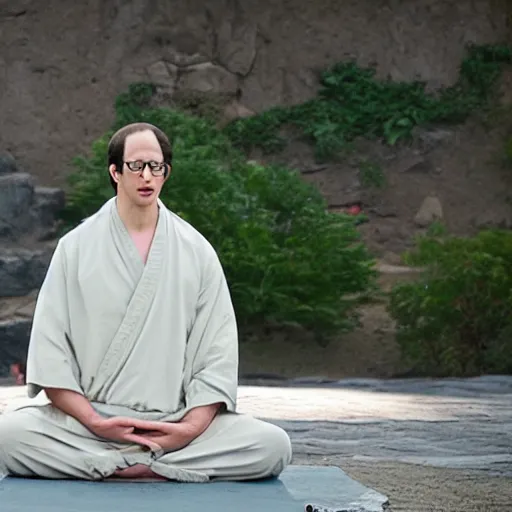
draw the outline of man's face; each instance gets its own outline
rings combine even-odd
[[[118,183],[118,196],[126,198],[132,205],[140,207],[146,207],[152,205],[158,198],[165,180],[162,169],[155,177],[149,165],[145,165],[142,171],[130,170],[129,166],[133,169],[141,167],[140,162],[148,162],[163,163],[163,155],[160,146],[156,137],[152,131],[148,130],[135,133],[128,136],[125,141],[123,173],[115,173],[113,167],[109,170]]]

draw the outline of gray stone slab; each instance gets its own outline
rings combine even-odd
[[[291,436],[295,456],[318,455],[340,463],[344,460],[351,459],[397,462],[456,469],[476,469],[494,475],[512,475],[512,376],[487,376],[471,379],[359,380],[345,381],[341,386],[295,387],[243,387],[240,391],[240,409],[277,424],[285,429]]]
[[[487,395],[491,394],[512,393],[512,377],[508,375],[486,375],[478,377],[468,378],[422,379],[392,379],[388,380],[376,379],[345,379],[332,382],[330,387],[340,388],[363,389],[381,392],[390,392],[417,393],[444,396],[474,396],[476,392]]]
[[[24,232],[30,229],[33,221],[29,213],[34,197],[34,181],[31,175],[24,173],[15,173],[11,174],[0,175],[0,236],[8,236]]]
[[[38,235],[38,240],[45,240],[53,238],[57,238],[57,227],[56,222],[60,213],[65,206],[65,194],[64,190],[58,188],[40,187],[35,188],[34,204],[31,213]]]
[[[24,296],[35,290],[39,289],[43,282],[48,269],[53,251],[48,249],[33,250],[19,249],[15,250],[0,250],[0,297],[19,297]]]

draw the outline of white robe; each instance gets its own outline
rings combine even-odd
[[[121,445],[98,439],[77,421],[55,409],[48,401],[28,406],[0,417],[0,461],[11,475],[100,479],[109,476],[117,469],[140,463],[150,466],[154,472],[171,479],[186,481],[205,481],[211,478],[245,479],[276,475],[291,461],[291,451],[289,437],[276,426],[237,414],[238,344],[236,319],[224,273],[216,253],[208,241],[190,225],[159,203],[158,222],[146,265],[142,260],[119,215],[114,198],[59,241],[37,301],[28,353],[27,380],[29,398],[35,398],[46,387],[68,389],[84,395],[99,414],[106,417],[125,416],[158,421],[179,421],[191,408],[221,402],[225,404],[226,412],[218,416],[204,434],[184,449],[171,453],[149,453],[138,446]],[[241,456],[246,462],[236,462]]]

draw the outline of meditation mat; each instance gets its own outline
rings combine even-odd
[[[145,511],[158,512],[180,511],[186,512],[382,512],[387,506],[388,501],[386,497],[349,478],[343,471],[335,467],[307,466],[290,466],[277,479],[247,482],[178,483],[172,482],[97,482],[58,480],[21,479],[8,477],[0,481],[0,512],[7,512],[141,512]]]

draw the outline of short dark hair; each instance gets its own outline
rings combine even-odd
[[[167,165],[164,177],[167,176],[168,169],[172,164],[172,149],[170,141],[164,132],[152,124],[140,122],[127,125],[123,127],[113,134],[109,142],[108,149],[108,168],[113,164],[118,172],[122,172],[123,167],[125,144],[126,138],[132,134],[148,130],[154,132],[162,151],[164,161]],[[109,172],[110,182],[117,194],[117,183],[113,179]]]

